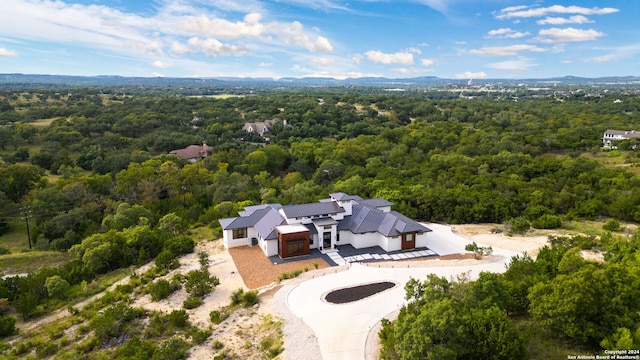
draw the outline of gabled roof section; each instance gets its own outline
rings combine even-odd
[[[277,239],[277,235],[274,230],[277,226],[281,225],[286,224],[286,222],[277,210],[268,207],[269,211],[260,219],[259,219],[255,226],[255,228],[261,237],[266,240]]]
[[[285,206],[281,209],[287,218],[294,218],[316,216],[321,216],[327,214],[335,214],[344,212],[344,209],[335,202],[319,202],[315,203],[307,204],[291,205]]]
[[[374,208],[378,208],[382,207],[393,206],[394,204],[384,199],[380,198],[372,198],[374,199],[370,199],[362,200],[358,201],[358,204],[369,207]]]
[[[209,146],[205,143],[202,145],[191,145],[183,149],[179,149],[170,151],[170,153],[184,158],[191,159],[203,158],[209,156],[209,152],[213,150],[213,147]]]
[[[360,197],[354,196],[353,196],[340,192],[336,193],[329,194],[331,198],[336,200],[337,201],[345,201],[356,200]]]
[[[223,230],[228,230],[244,228],[249,227],[255,227],[264,217],[273,218],[276,216],[278,217],[280,222],[284,220],[277,211],[271,208],[265,208],[263,209],[255,210],[248,216],[242,216],[234,218],[220,219],[219,221],[222,226]]]
[[[348,230],[357,234],[371,232],[377,232],[385,236],[398,236],[404,233],[417,232],[430,232],[430,229],[415,221],[395,211],[392,211],[387,213],[374,208],[360,205],[355,205],[351,216],[346,216],[338,225],[338,230]]]
[[[257,210],[263,210],[261,209],[271,208],[275,210],[282,208],[282,205],[278,204],[259,204],[261,205],[256,205],[245,207],[243,211],[238,212],[240,216],[244,217],[249,216],[254,212]]]

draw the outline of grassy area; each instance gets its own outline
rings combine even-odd
[[[616,150],[594,153],[584,152],[581,156],[588,159],[596,161],[608,168],[622,168],[626,171],[636,174],[640,174],[640,166],[638,166],[638,159],[635,152],[630,153],[629,151]]]
[[[67,252],[44,251],[33,251],[27,252],[4,255],[0,256],[0,270],[5,274],[18,274],[33,271],[42,267],[54,267],[65,263],[71,260],[71,256]]]
[[[569,355],[575,356],[578,355],[594,355],[598,352],[594,349],[585,348],[571,341],[559,338],[555,335],[546,331],[538,326],[533,320],[527,317],[513,319],[515,325],[528,339],[528,351],[531,360],[563,359],[567,359]]]
[[[9,250],[13,254],[18,253],[29,250],[29,247],[27,237],[26,226],[25,222],[18,217],[10,219],[10,231],[4,235],[0,236],[0,246],[5,248]]]

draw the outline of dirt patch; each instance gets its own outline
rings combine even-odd
[[[489,246],[519,253],[525,252],[530,255],[535,257],[541,247],[549,244],[548,235],[560,235],[558,232],[537,230],[529,234],[523,235],[507,235],[504,231],[504,225],[498,224],[469,224],[467,225],[453,225],[451,230],[455,233],[467,239],[480,245]]]
[[[256,289],[274,283],[278,282],[278,277],[284,273],[289,273],[298,270],[314,270],[317,263],[319,269],[330,267],[327,262],[320,258],[300,258],[300,260],[279,264],[273,264],[260,248],[256,246],[250,247],[246,246],[227,249],[232,258],[246,286],[250,289]]]

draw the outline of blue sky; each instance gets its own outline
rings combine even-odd
[[[640,27],[636,19],[640,12],[640,0],[519,1],[507,0],[128,0],[0,0],[0,73],[193,77],[301,77],[318,76],[339,78],[373,76],[397,78],[423,76],[469,79],[490,78],[544,78],[569,75],[586,77],[640,75]]]

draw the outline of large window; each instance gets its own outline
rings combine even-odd
[[[247,238],[247,228],[241,228],[237,229],[234,229],[233,232],[233,239]]]
[[[295,240],[288,240],[287,243],[288,254],[290,255],[303,254],[305,253],[305,240],[303,239],[297,239]]]

